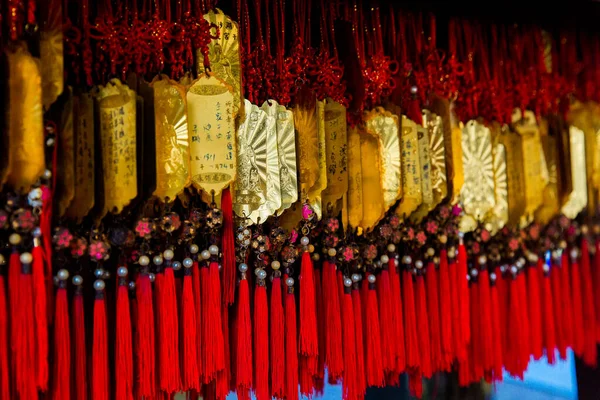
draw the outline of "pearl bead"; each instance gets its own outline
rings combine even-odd
[[[520,268],[524,267],[526,263],[526,260],[522,257],[521,256],[518,260],[518,265],[516,265]]]
[[[97,291],[101,291],[105,289],[105,283],[104,281],[99,279],[100,280],[96,280],[93,285],[95,290]]]
[[[517,267],[513,265],[513,266],[510,267],[510,272],[514,275],[516,275],[518,273],[518,269]]]
[[[386,255],[382,255],[380,259],[381,263],[383,264],[387,264],[389,261],[389,257]]]
[[[217,255],[219,254],[219,250],[218,246],[214,245],[210,245],[208,250],[211,255]]]
[[[285,282],[288,287],[290,287],[294,286],[295,281],[294,280],[292,277],[288,277]]]
[[[154,282],[156,278],[155,274],[153,273],[149,273],[148,275],[150,282]]]
[[[361,280],[361,276],[359,274],[355,273],[353,274],[352,274],[351,278],[354,283],[355,281],[355,283],[360,281]]]
[[[245,263],[241,263],[238,267],[239,271],[243,273],[247,272],[248,268],[248,265]]]
[[[547,264],[543,264],[543,270],[546,274],[547,273],[550,271],[550,266]]]
[[[162,265],[163,261],[164,261],[162,256],[161,255],[157,255],[153,257],[153,263],[156,265]]]
[[[571,259],[576,259],[578,256],[578,250],[575,248],[574,248],[570,251],[570,255]]]
[[[481,265],[485,265],[487,261],[487,259],[485,255],[481,255],[478,259],[478,263]]]
[[[42,236],[42,232],[40,227],[35,227],[33,231],[32,230],[32,235],[36,238],[38,238]]]
[[[103,274],[104,274],[104,270],[101,268],[99,268],[94,271],[94,276],[97,278],[102,278]]]
[[[417,86],[411,86],[410,91],[410,92],[412,95],[416,95],[418,91],[418,90]]]
[[[150,262],[149,256],[143,255],[139,257],[138,263],[142,266],[148,266]]]
[[[418,269],[424,268],[423,267],[423,262],[421,260],[417,260],[415,263],[415,267]]]
[[[174,254],[173,250],[169,249],[168,249],[164,251],[163,254],[164,259],[168,260],[172,260],[174,256]]]
[[[177,271],[181,269],[182,265],[181,262],[177,261],[176,261],[172,263],[172,266],[173,270]]]
[[[128,287],[130,290],[134,290],[136,287],[136,285],[134,281],[130,281],[128,284]]]
[[[117,270],[117,275],[122,278],[127,276],[128,274],[128,269],[125,267],[119,267]]]
[[[387,248],[388,252],[394,252],[396,248],[394,244],[392,243],[390,244],[388,244]]]
[[[308,245],[310,242],[309,238],[307,236],[303,236],[301,239],[301,244],[304,246],[308,246]]]
[[[78,286],[82,285],[83,282],[83,278],[79,275],[75,275],[72,279],[72,281],[73,285]]]
[[[329,248],[328,251],[328,256],[332,257],[336,256],[337,252],[335,248]]]
[[[490,279],[492,282],[496,281],[497,278],[496,273],[492,272],[490,275]]]
[[[260,269],[257,274],[257,278],[261,280],[262,280],[266,279],[267,275],[266,271],[265,271],[262,269]]]
[[[427,254],[429,257],[433,257],[435,254],[435,250],[432,248],[428,248],[427,250]]]
[[[111,275],[111,273],[107,270],[105,270],[102,276],[102,279],[106,280],[110,279]]]
[[[58,279],[62,281],[64,281],[68,279],[69,278],[69,274],[68,270],[64,269],[60,269],[57,274]]]
[[[402,257],[402,263],[405,264],[410,264],[412,262],[412,258],[410,256],[406,255]]]
[[[353,282],[351,281],[353,280],[347,277],[345,277],[343,281],[344,286],[347,287],[351,287]]]
[[[46,179],[50,179],[52,176],[52,172],[50,170],[46,169],[43,174],[43,177]]]
[[[30,264],[32,261],[32,257],[31,253],[27,252],[20,254],[20,260],[22,264]]]
[[[9,243],[14,246],[18,245],[21,241],[21,237],[19,234],[15,233],[14,233],[9,236]]]
[[[185,258],[183,261],[183,266],[186,268],[191,268],[193,265],[193,260],[190,258]]]
[[[376,276],[372,274],[371,273],[368,277],[368,282],[372,284],[376,282]]]
[[[275,270],[279,270],[281,265],[280,266],[280,262],[275,260],[271,264],[272,269]]]
[[[198,245],[194,244],[191,244],[189,249],[192,254],[194,254],[198,253],[199,249]]]
[[[471,271],[471,275],[474,277],[478,276],[478,270],[475,268],[474,267]]]
[[[210,259],[210,252],[207,250],[203,250],[201,253],[201,255],[202,259],[206,260]]]

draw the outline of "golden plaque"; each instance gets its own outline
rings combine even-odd
[[[380,107],[378,107],[365,113],[363,119],[365,123],[366,130],[379,139],[381,152],[380,157],[382,165],[382,185],[384,201],[384,206],[386,211],[395,204],[402,194],[401,160],[400,149],[399,124],[398,116],[391,113]]]
[[[324,113],[326,152],[327,188],[322,192],[323,206],[327,209],[331,208],[334,215],[337,215],[341,205],[341,199],[348,189],[347,141],[346,108],[340,104],[330,99],[326,99]]]
[[[150,84],[154,91],[155,131],[156,153],[156,188],[153,194],[164,203],[173,201],[185,188],[189,184],[190,178],[189,165],[190,161],[187,114],[185,88],[174,81],[165,76],[159,76]]]
[[[42,9],[48,13],[44,17],[45,20],[42,26],[39,45],[40,49],[42,84],[42,100],[44,108],[48,109],[57,99],[63,93],[64,87],[63,24],[62,18],[63,8],[60,1],[56,1]]]
[[[434,206],[434,198],[431,169],[430,148],[429,133],[427,128],[417,125],[419,150],[419,163],[421,171],[421,182],[422,202],[416,210],[411,214],[410,219],[417,222],[422,220]]]
[[[447,156],[452,156],[446,153],[446,141],[452,142],[446,139],[442,117],[427,110],[423,110],[423,122],[428,131],[429,139],[429,147],[431,167],[431,179],[433,194],[433,208],[442,202],[448,196],[448,184],[446,160]]]
[[[355,228],[360,226],[363,216],[363,197],[361,144],[361,139],[357,128],[352,127],[348,129],[348,171],[349,175],[348,184],[348,222],[351,227]]]
[[[576,218],[579,213],[584,210],[588,202],[587,173],[585,139],[585,135],[584,131],[574,126],[570,126],[570,133],[571,161],[571,166],[573,186],[573,190],[566,204],[562,207],[561,212],[567,217],[572,219]]]
[[[385,212],[382,184],[382,172],[380,154],[381,154],[379,140],[376,136],[372,135],[365,131],[359,132],[361,152],[362,184],[363,218],[362,216],[361,227],[367,231],[371,230],[383,217]]]
[[[525,181],[523,167],[523,157],[522,136],[512,131],[506,125],[501,127],[497,126],[496,130],[498,133],[495,142],[495,146],[502,145],[504,149],[504,156],[506,164],[506,169],[505,174],[507,179],[508,201],[508,223],[512,226],[518,226],[522,217],[525,213],[526,202],[525,195]]]
[[[235,115],[233,105],[234,99],[230,87],[215,77],[203,75],[189,87],[187,94],[188,131],[190,147],[190,172],[192,184],[198,189],[202,189],[204,201],[208,203],[235,180],[236,168]]]
[[[551,131],[548,119],[543,119],[540,124],[541,141],[549,176],[549,184],[545,187],[543,195],[544,200],[542,206],[535,212],[535,220],[542,224],[547,224],[554,216],[558,214],[561,205],[557,186],[559,173],[557,154],[558,143],[555,136]]]
[[[318,176],[316,182],[308,191],[308,202],[320,221],[323,212],[322,205],[322,193],[327,187],[327,154],[326,143],[325,120],[325,101],[316,101],[317,111],[316,117],[317,127],[318,149],[317,155],[318,157]]]
[[[495,205],[485,219],[486,223],[486,227],[493,235],[505,226],[509,219],[508,198],[507,153],[506,149],[503,144],[497,144],[493,146],[494,185],[495,187]]]
[[[407,217],[418,208],[423,201],[423,197],[421,177],[421,167],[419,153],[419,134],[417,124],[403,115],[401,125],[401,151],[402,167],[401,171],[402,191],[402,198],[396,210],[397,215],[403,218]]]
[[[594,169],[595,159],[599,157],[594,150],[596,147],[596,134],[598,126],[594,124],[594,120],[591,107],[586,104],[575,101],[571,106],[569,112],[568,119],[569,124],[575,126],[584,132],[585,146],[587,151],[586,166],[587,182],[591,183],[587,186],[587,205],[589,214],[592,215],[597,211],[595,209],[597,200],[595,187],[593,183],[594,181]]]
[[[104,195],[104,207],[100,217],[104,216],[107,212],[118,213],[137,196],[137,167],[136,126],[137,97],[135,92],[118,80],[113,78],[106,86],[99,86],[98,96],[100,115],[100,130]]]
[[[58,137],[59,144],[57,158],[56,194],[58,213],[59,217],[63,217],[67,209],[74,198],[75,190],[75,159],[73,113],[73,97],[70,86],[67,90],[67,98],[62,111]]]

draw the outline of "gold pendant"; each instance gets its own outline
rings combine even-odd
[[[73,200],[75,192],[75,160],[74,137],[73,114],[73,97],[70,86],[67,90],[67,98],[62,112],[58,138],[57,170],[60,172],[56,178],[56,193],[59,217],[63,217],[67,209]]]
[[[526,204],[525,193],[525,181],[523,167],[523,154],[522,137],[518,134],[512,131],[506,126],[500,127],[496,125],[494,130],[498,132],[494,141],[495,146],[502,145],[505,151],[504,155],[506,163],[506,170],[508,194],[508,223],[512,226],[518,226],[522,217],[525,213]]]
[[[298,155],[299,175],[301,196],[300,201],[303,202],[308,199],[308,192],[315,184],[319,177],[319,137],[317,125],[317,114],[316,101],[311,94],[307,94],[304,102],[297,104],[293,110],[294,122],[296,133],[296,147]]]
[[[341,207],[341,199],[348,189],[347,142],[346,109],[340,104],[330,99],[325,100],[324,119],[324,124],[326,151],[326,160],[327,188],[322,192],[323,201],[323,205],[326,209],[331,211],[332,215],[337,215]]]
[[[587,204],[588,200],[586,161],[585,135],[584,131],[574,126],[570,126],[571,167],[573,186],[573,190],[566,204],[562,207],[561,212],[567,217],[572,219],[576,218],[579,213],[584,210]]]
[[[322,193],[327,187],[327,158],[325,124],[325,101],[316,101],[317,111],[316,117],[317,127],[318,149],[318,176],[316,182],[308,191],[308,202],[315,213],[319,221],[322,217],[323,210],[322,203]]]
[[[405,219],[418,208],[423,201],[420,158],[419,153],[419,134],[417,124],[403,115],[401,126],[401,157],[402,161],[401,178],[403,187],[402,190],[402,198],[396,210],[397,215]]]
[[[387,111],[381,107],[378,107],[365,113],[363,119],[365,123],[365,127],[369,134],[373,135],[378,138],[381,151],[380,157],[382,165],[382,186],[384,202],[384,207],[386,211],[395,204],[402,195],[401,159],[400,148],[399,125],[399,117]]]
[[[417,125],[418,135],[419,155],[419,159],[421,183],[422,201],[418,208],[411,214],[410,219],[413,221],[420,222],[428,213],[433,207],[434,200],[432,180],[431,172],[430,145],[429,137],[427,128]]]
[[[137,168],[136,127],[137,97],[135,92],[118,80],[113,79],[105,86],[99,86],[98,96],[100,115],[100,130],[104,195],[104,206],[100,218],[109,212],[118,213],[137,196]]]
[[[365,131],[359,132],[361,152],[362,184],[363,216],[361,226],[364,230],[369,231],[383,218],[385,211],[382,184],[382,168],[380,154],[381,154],[379,140],[376,136],[372,135]]]
[[[64,90],[64,70],[63,33],[62,18],[63,8],[60,2],[56,2],[51,6],[45,7],[47,14],[40,35],[40,50],[42,85],[42,101],[44,109],[48,109],[57,99]]]
[[[499,230],[503,228],[508,221],[509,217],[508,202],[508,187],[507,164],[507,152],[505,146],[499,143],[493,146],[494,185],[495,191],[495,205],[485,219],[486,223],[486,229],[490,231],[492,235],[496,234]]]
[[[66,216],[79,223],[88,214],[95,204],[95,170],[94,166],[95,158],[94,130],[95,126],[94,117],[94,101],[91,94],[87,93],[73,97],[73,117],[75,157],[74,163],[75,185],[74,197],[69,207],[66,212]]]
[[[558,177],[559,171],[558,167],[557,152],[558,144],[555,133],[553,132],[548,119],[543,119],[540,124],[542,148],[548,171],[549,177],[549,182],[544,189],[543,198],[544,200],[542,206],[536,211],[535,220],[542,224],[547,224],[554,216],[558,214],[561,205],[558,190]]]
[[[355,228],[359,227],[363,218],[363,196],[361,144],[360,134],[355,126],[348,129],[348,171],[349,175],[348,184],[348,222],[350,227]]]
[[[42,107],[42,91],[39,61],[30,55],[24,45],[18,44],[14,50],[7,50],[8,68],[8,102],[6,111],[8,116],[7,133],[9,145],[7,175],[5,179],[6,183],[19,193],[26,193],[42,174],[45,168],[43,112]]]
[[[197,189],[201,189],[204,201],[209,203],[234,181],[236,173],[235,113],[233,107],[234,98],[230,87],[215,77],[203,75],[189,87],[186,97],[187,101],[188,129],[190,148],[190,168],[191,182]]]
[[[448,184],[446,160],[449,155],[446,152],[446,140],[442,117],[427,110],[423,110],[423,122],[428,131],[429,139],[429,145],[431,168],[431,179],[433,194],[433,204],[431,208],[433,208],[440,204],[448,195]]]
[[[189,166],[190,160],[188,131],[187,110],[185,88],[165,76],[155,77],[151,85],[154,91],[155,130],[156,152],[156,188],[153,194],[164,203],[171,202],[184,191],[190,180],[190,171]]]

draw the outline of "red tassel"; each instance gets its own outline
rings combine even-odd
[[[438,272],[434,263],[430,262],[427,267],[425,279],[426,289],[427,311],[428,312],[430,337],[431,355],[432,371],[434,372],[441,371],[443,368],[441,342],[440,313],[440,308],[438,293]]]
[[[285,380],[285,346],[284,319],[281,280],[280,276],[274,276],[272,282],[270,304],[270,340],[271,388],[272,397],[280,399],[285,397]]]
[[[498,288],[496,284],[499,278],[497,274],[493,272],[492,277],[492,282],[490,288],[490,312],[492,324],[491,341],[493,357],[492,377],[494,381],[502,381],[503,365],[503,358],[502,335],[503,328],[501,324],[500,308]]]
[[[536,265],[530,265],[527,270],[527,288],[528,314],[530,321],[530,342],[532,354],[535,360],[539,360],[543,355],[542,332],[540,293],[539,285],[540,281],[539,273],[542,267],[543,260],[540,257]]]
[[[343,330],[343,347],[344,367],[343,386],[342,391],[343,395],[343,399],[352,400],[357,400],[363,397],[359,392],[358,385],[357,368],[355,326],[353,303],[351,292],[351,288],[347,287],[343,296],[342,305],[343,314],[345,319],[342,326]]]
[[[450,372],[454,356],[453,335],[452,299],[451,295],[449,270],[446,250],[442,249],[440,253],[439,280],[439,304],[441,352],[441,369],[446,372]]]
[[[470,343],[468,346],[470,373],[470,384],[480,380],[484,376],[483,361],[481,334],[478,332],[481,328],[481,324],[479,312],[480,302],[480,289],[478,283],[472,281],[469,286],[470,296],[470,301],[469,305],[470,309],[470,321],[472,334]]]
[[[419,345],[416,321],[415,308],[415,295],[413,285],[413,279],[411,271],[405,269],[402,273],[403,297],[405,328],[405,338],[406,364],[408,369],[420,369],[420,364]]]
[[[556,330],[553,305],[552,293],[550,283],[551,283],[550,272],[550,266],[545,266],[548,270],[542,278],[542,324],[543,328],[542,331],[544,343],[543,344],[546,351],[546,356],[549,364],[554,364],[555,360],[556,340]],[[555,270],[554,272],[559,272]]]
[[[584,343],[583,359],[586,364],[592,367],[596,367],[597,363],[597,353],[595,329],[595,307],[592,281],[592,277],[587,239],[583,238],[581,248],[581,262],[580,266],[581,270],[582,296],[583,307]]]
[[[388,269],[390,280],[392,314],[393,318],[392,319],[394,330],[394,339],[396,343],[395,347],[396,353],[396,369],[395,371],[397,375],[401,374],[405,371],[406,367],[405,338],[403,313],[402,300],[400,285],[400,277],[398,272],[397,261],[391,255],[388,264]]]
[[[457,266],[456,271],[457,275],[458,293],[460,308],[461,330],[461,335],[465,347],[471,340],[471,329],[469,310],[469,296],[468,283],[466,278],[467,276],[467,253],[464,244],[461,242],[458,247]]]
[[[269,339],[268,335],[269,331],[267,293],[263,281],[256,284],[254,295],[254,355],[255,359],[254,370],[254,390],[257,400],[270,400],[269,389]]]
[[[559,299],[563,299],[559,303],[561,310],[562,319],[561,324],[564,330],[563,332],[565,343],[567,347],[574,347],[575,338],[575,323],[573,313],[574,308],[573,305],[573,299],[571,289],[571,279],[569,269],[568,255],[566,250],[564,250],[561,257],[560,278],[559,280],[560,284],[560,294]]]
[[[54,360],[53,399],[60,400],[70,400],[71,384],[70,378],[71,374],[70,333],[68,303],[67,297],[66,280],[61,280],[56,294],[54,324]]]
[[[179,362],[179,335],[178,312],[175,281],[172,267],[168,265],[162,274],[157,274],[157,276],[163,275],[158,289],[160,296],[159,307],[162,307],[159,311],[160,319],[158,322],[159,330],[160,371],[159,375],[160,389],[168,394],[176,392],[181,388]]]
[[[9,367],[8,357],[9,353],[8,346],[8,316],[7,301],[5,283],[5,278],[0,271],[0,399],[10,399],[10,390]]]
[[[429,318],[427,310],[426,297],[427,296],[425,287],[424,278],[421,274],[416,277],[416,289],[415,293],[416,305],[416,317],[421,369],[422,375],[426,378],[431,378],[433,371],[431,357],[431,342],[429,324]]]
[[[196,327],[196,364],[199,376],[202,377],[203,373],[202,368],[203,364],[202,363],[202,321],[201,308],[202,300],[200,280],[200,268],[197,261],[194,261],[192,267],[192,284],[194,300],[194,304]],[[203,380],[199,379],[199,386]]]
[[[253,377],[252,362],[252,327],[250,315],[250,306],[248,282],[244,275],[240,281],[238,292],[238,296],[236,344],[236,387],[239,392],[251,389]]]
[[[108,349],[106,305],[103,290],[96,292],[96,298],[94,303],[93,326],[92,370],[92,394],[94,400],[108,400],[110,396],[108,362]]]
[[[376,292],[378,297],[379,313],[379,322],[381,330],[381,345],[384,350],[382,355],[383,357],[382,362],[384,373],[387,375],[395,372],[397,366],[396,359],[397,349],[396,351],[395,344],[398,339],[394,335],[394,326],[392,312],[392,300],[389,272],[386,267],[381,272],[376,281]]]
[[[32,251],[32,275],[33,283],[34,305],[35,337],[36,351],[37,349],[36,360],[37,384],[38,390],[45,392],[48,387],[48,341],[47,300],[45,276],[44,265],[44,251],[40,245],[35,245]],[[34,237],[34,244],[37,244],[38,239]]]
[[[413,121],[420,125],[422,125],[422,114],[418,99],[415,97],[409,100],[408,103],[406,110],[407,116]]]
[[[505,363],[506,369],[512,376],[519,376],[521,371],[520,372],[519,360],[521,352],[523,334],[521,325],[521,314],[518,307],[524,306],[520,302],[520,297],[518,291],[517,277],[513,277],[510,283],[509,289],[508,332],[508,342],[509,346],[507,350]]]
[[[74,393],[77,400],[87,400],[87,359],[86,336],[84,310],[84,302],[81,285],[76,286],[73,298],[73,314],[72,336],[74,343]]]
[[[507,279],[503,275],[501,267],[496,267],[495,273],[496,277],[495,285],[498,293],[498,300],[499,302],[498,306],[499,322],[503,333],[499,335],[501,343],[502,348],[505,355],[508,348],[508,335],[506,334],[508,325],[508,311],[509,295]]]
[[[364,356],[365,355],[364,348],[364,344],[362,307],[360,295],[358,288],[355,286],[351,293],[354,313],[354,317],[356,341],[356,356],[357,390],[359,395],[362,396],[366,391],[367,386],[366,381],[366,376]]]
[[[299,363],[299,374],[300,394],[305,397],[313,398],[316,387],[314,379],[313,379],[316,375],[318,367],[318,357],[308,357],[300,354],[298,359]]]
[[[285,297],[285,384],[286,400],[298,400],[298,355],[297,336],[296,305],[293,286],[288,288]]]
[[[384,387],[384,382],[381,341],[381,332],[379,322],[379,314],[376,291],[374,283],[368,283],[368,291],[367,295],[365,315],[366,321],[365,343],[367,347],[365,350],[366,360],[367,386]]]
[[[221,242],[223,257],[222,261],[223,277],[223,302],[228,305],[233,304],[235,296],[236,274],[235,248],[233,222],[232,201],[229,187],[222,191],[221,207],[223,218],[223,226]]]
[[[585,345],[585,338],[583,316],[582,314],[583,308],[581,280],[581,272],[578,259],[575,256],[571,261],[570,269],[572,289],[571,293],[573,322],[573,350],[576,355],[582,357]]]
[[[453,330],[452,332],[454,357],[461,362],[467,359],[466,352],[462,335],[462,324],[460,308],[461,308],[460,293],[458,280],[457,265],[454,258],[452,258],[449,267],[449,273],[451,281],[450,290],[451,301],[452,325]],[[459,368],[459,372],[465,369],[463,368]]]
[[[489,273],[484,265],[480,271],[477,285],[479,288],[479,306],[478,311],[479,329],[476,331],[479,336],[479,340],[481,355],[480,353],[481,364],[486,372],[493,370],[494,364],[494,355],[492,339],[493,339],[492,312],[491,305]]]
[[[549,277],[552,290],[552,296],[554,311],[554,319],[556,327],[557,343],[557,348],[559,352],[559,357],[564,360],[567,356],[567,347],[569,346],[567,328],[566,330],[567,318],[570,318],[571,314],[567,316],[563,316],[563,302],[567,302],[567,299],[563,297],[562,275],[562,266],[554,263],[551,268]]]
[[[314,384],[317,395],[322,395],[324,390],[325,382],[325,368],[326,346],[326,339],[325,335],[326,329],[325,324],[326,314],[325,306],[326,302],[324,298],[324,291],[321,282],[321,278],[322,274],[325,274],[324,270],[316,269],[315,277],[315,299],[317,322],[319,346],[319,353],[316,373],[314,377]],[[339,378],[333,378],[330,374],[329,380],[332,384],[336,384]]]
[[[423,393],[423,388],[422,375],[418,372],[412,372],[414,373],[409,373],[409,390],[411,395],[416,398],[419,399],[422,397]]]
[[[595,244],[594,261],[594,285],[596,322],[596,341],[600,344],[600,240],[597,240]]]
[[[129,298],[128,287],[128,283],[125,277],[118,276],[118,280],[116,313],[116,329],[115,352],[115,393],[117,399],[133,399],[133,364],[132,341],[132,333]]]
[[[531,352],[530,333],[530,319],[528,313],[525,274],[521,273],[517,276],[518,294],[520,300],[519,302],[520,306],[518,309],[520,313],[522,334],[520,362],[520,376],[522,379],[523,374],[526,369],[529,362]]]
[[[44,277],[46,288],[44,291],[47,297],[46,301],[47,317],[47,322],[52,323],[52,318],[54,314],[54,294],[53,279],[49,279],[52,275],[52,258],[53,251],[52,236],[52,215],[53,205],[52,192],[48,186],[42,184],[42,211],[40,215],[40,226],[42,242],[42,247],[44,255],[45,266]],[[58,153],[56,150],[58,146],[54,146],[53,156],[55,160]],[[57,174],[53,174],[52,178],[53,180],[52,187],[55,187],[55,183]],[[55,166],[51,171],[56,171]]]
[[[318,344],[315,303],[315,293],[314,272],[312,260],[309,252],[305,251],[302,256],[301,269],[299,278],[300,282],[300,320],[299,343],[299,353],[309,357],[314,357],[318,356]]]
[[[35,366],[36,354],[34,320],[33,278],[31,272],[31,264],[21,264],[18,253],[13,252],[9,262],[9,283],[11,311],[11,345],[13,357],[13,374],[16,392],[22,400],[37,397],[36,380],[32,373],[32,366]],[[29,253],[23,253],[23,257]]]
[[[136,285],[137,313],[136,333],[137,353],[137,359],[138,363],[136,371],[138,393],[137,398],[154,398],[156,390],[155,353],[156,349],[155,332],[155,324],[152,287],[148,273],[143,271],[138,274]]]
[[[336,274],[336,268],[335,263],[326,261],[323,264],[323,279],[322,283],[323,289],[323,296],[325,315],[325,345],[326,351],[325,360],[330,378],[335,381],[342,377],[344,365],[343,361],[341,337],[342,328],[340,308],[340,301],[338,285],[339,283]]]
[[[201,268],[200,282],[202,290],[202,310],[201,314],[203,319],[202,346],[204,383],[208,383],[216,377],[217,372],[224,369],[224,340],[222,327],[220,281],[217,261],[211,261],[208,268]],[[250,372],[250,385],[253,376]],[[243,366],[247,369],[247,364]],[[207,341],[206,338],[212,338]]]
[[[181,306],[182,314],[181,328],[182,336],[182,370],[183,374],[182,381],[184,391],[200,389],[200,376],[198,368],[198,344],[197,331],[196,310],[193,286],[194,285],[191,268],[185,267],[184,273]]]
[[[222,304],[222,321],[223,337],[228,339],[224,339],[224,370],[217,372],[216,385],[216,398],[219,400],[225,400],[230,391],[229,387],[231,380],[231,356],[229,342],[230,344],[229,335],[229,306],[225,304]]]

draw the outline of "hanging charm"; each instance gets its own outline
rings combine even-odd
[[[573,190],[566,204],[563,205],[561,212],[570,219],[576,218],[579,213],[585,209],[588,201],[588,197],[586,167],[586,159],[582,155],[586,154],[585,141],[585,132],[574,126],[570,126],[571,170],[572,174]]]
[[[508,199],[508,223],[512,226],[518,226],[522,216],[525,214],[526,201],[525,196],[525,185],[522,139],[520,135],[509,130],[507,126],[497,127],[498,133],[494,141],[494,158],[497,153],[498,147],[501,146],[504,148],[504,156],[506,159],[506,169],[505,173],[507,181]],[[493,162],[496,163],[495,157]]]
[[[324,119],[325,144],[326,144],[327,187],[322,191],[322,204],[326,211],[331,207],[332,214],[336,216],[340,209],[341,202],[339,202],[348,189],[347,138],[346,113],[346,108],[340,104],[329,98],[325,100]]]
[[[67,99],[64,104],[59,128],[57,153],[56,199],[58,210],[58,216],[63,217],[74,198],[75,194],[75,165],[74,130],[73,97],[71,89],[67,87]]]
[[[421,177],[421,169],[419,153],[419,138],[418,125],[414,122],[403,115],[401,124],[402,176],[402,199],[396,210],[397,215],[403,218],[406,218],[419,207],[423,200]]]
[[[64,91],[64,78],[63,23],[62,18],[63,12],[62,1],[58,0],[49,0],[47,4],[42,10],[46,13],[42,24],[39,43],[40,49],[42,84],[42,101],[44,109],[48,109]]]
[[[348,213],[348,222],[351,228],[356,228],[360,226],[363,216],[363,195],[361,146],[360,142],[361,138],[357,127],[351,127],[348,130],[348,191],[347,199]]]
[[[440,116],[427,110],[423,110],[423,119],[424,127],[427,128],[429,139],[429,146],[431,170],[430,174],[433,194],[433,202],[431,209],[437,206],[448,196],[447,155],[446,138],[444,132],[443,120]]]
[[[363,212],[361,224],[360,226],[367,231],[373,229],[378,222],[383,218],[385,213],[384,200],[384,195],[382,187],[382,164],[379,138],[364,131],[359,131],[360,142],[362,178],[362,196]]]

